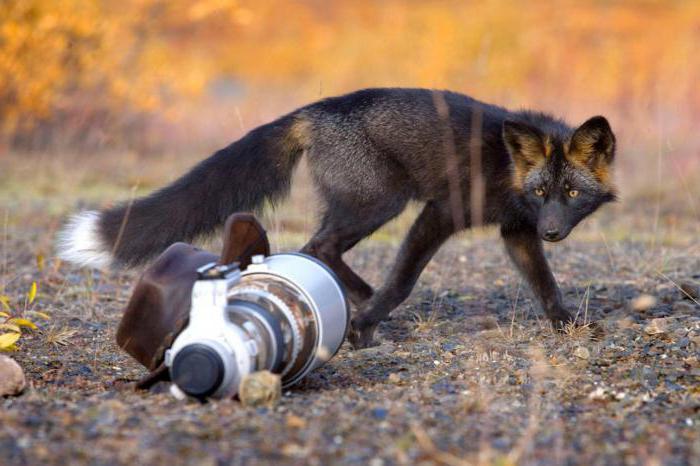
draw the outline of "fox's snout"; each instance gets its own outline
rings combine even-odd
[[[562,230],[553,226],[545,229],[539,229],[539,234],[542,239],[549,242],[557,242],[562,240],[566,238],[572,229]]]
[[[558,202],[547,202],[542,209],[538,221],[538,233],[541,238],[546,241],[553,242],[561,241],[567,237],[573,227],[570,223],[569,216],[566,215],[565,206]]]

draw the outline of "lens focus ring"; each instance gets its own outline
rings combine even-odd
[[[301,350],[301,344],[302,338],[298,323],[293,313],[285,303],[276,295],[264,289],[252,286],[235,287],[229,295],[229,300],[236,299],[257,303],[258,299],[269,301],[274,307],[284,315],[290,328],[292,334],[291,349],[291,354],[285,368],[281,374],[283,377],[291,369]]]

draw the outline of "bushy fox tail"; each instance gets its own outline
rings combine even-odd
[[[133,266],[141,264],[161,252],[174,242],[191,240],[201,235],[209,233],[222,224],[232,212],[257,210],[267,201],[273,202],[286,196],[289,191],[293,170],[305,148],[309,137],[309,123],[298,114],[293,113],[251,131],[247,135],[198,164],[189,172],[173,183],[145,197],[102,211],[86,211],[73,216],[59,233],[57,242],[59,258],[84,266],[105,267],[110,265]]]

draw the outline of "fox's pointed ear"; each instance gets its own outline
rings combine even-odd
[[[583,123],[572,135],[567,156],[571,161],[586,166],[595,171],[604,169],[613,162],[615,154],[616,139],[606,118],[602,116],[595,116]]]
[[[504,143],[513,161],[513,182],[516,188],[520,189],[529,171],[534,168],[544,164],[547,158],[551,153],[551,145],[545,135],[538,129],[532,126],[516,121],[507,120],[503,123],[502,134]]]

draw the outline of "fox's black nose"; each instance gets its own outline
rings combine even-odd
[[[553,241],[558,239],[560,235],[560,234],[558,229],[550,229],[545,232],[545,239],[549,241]]]
[[[558,229],[547,229],[544,235],[544,239],[545,239],[549,241],[554,241],[560,238],[560,233]]]

